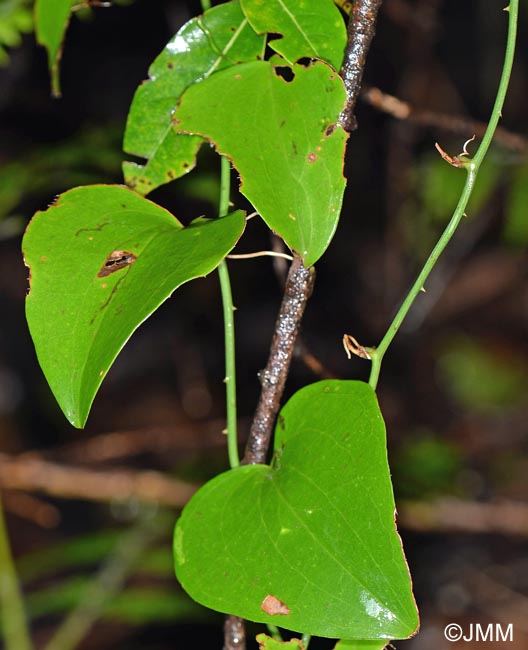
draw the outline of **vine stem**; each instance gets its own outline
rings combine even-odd
[[[495,101],[489,122],[479,147],[473,159],[460,156],[452,160],[455,166],[465,168],[467,175],[465,184],[452,217],[400,307],[378,347],[368,349],[372,362],[369,383],[374,390],[376,389],[384,355],[398,331],[418,294],[423,290],[424,284],[441,254],[451,239],[465,213],[466,208],[474,187],[478,172],[491,143],[500,118],[505,99],[514,58],[518,15],[518,0],[511,0],[509,5],[505,10],[509,12],[508,34],[503,69]]]
[[[301,321],[307,302],[312,292],[315,279],[315,271],[313,267],[306,268],[299,256],[295,255],[290,267],[286,281],[284,295],[276,322],[268,360],[265,368],[260,374],[261,392],[258,404],[252,421],[243,462],[245,464],[255,464],[266,463],[268,450],[276,417],[278,413]]]
[[[235,335],[234,314],[235,308],[233,304],[230,277],[226,261],[223,259],[218,267],[218,271],[221,290],[224,324],[225,364],[226,408],[226,425],[228,456],[231,469],[240,465],[238,449],[237,424],[236,371],[235,350]],[[221,155],[220,193],[218,214],[220,218],[228,214],[230,197],[230,161],[225,157]],[[211,8],[211,0],[200,0],[202,13]]]
[[[338,121],[347,132],[351,132],[357,128],[357,121],[355,115],[355,108],[359,94],[368,51],[375,34],[375,26],[378,12],[383,0],[356,0],[353,5],[347,30],[348,37],[342,67],[340,73],[347,92],[347,101]]]
[[[227,441],[229,462],[231,468],[236,467],[240,464],[238,450],[237,425],[236,369],[235,348],[235,341],[234,308],[232,297],[230,278],[226,260],[224,258],[218,268],[221,290],[224,320],[225,364],[226,403],[227,421]],[[229,208],[230,182],[230,161],[222,155],[221,165],[219,211],[219,218],[227,215]]]
[[[2,634],[6,650],[31,650],[33,646],[31,640],[25,613],[23,601],[18,578],[10,548],[1,499],[0,499],[0,615]]]
[[[225,364],[227,438],[228,456],[231,469],[240,465],[238,450],[237,421],[236,378],[235,345],[234,307],[233,303],[230,278],[226,260],[224,258],[218,268],[222,299],[224,322]],[[238,617],[230,615],[224,621],[224,649],[229,650],[233,648],[242,650],[246,647],[245,638],[245,628],[243,620]],[[219,210],[219,217],[227,215],[229,208],[230,186],[230,161],[222,155],[221,163]],[[211,6],[211,0],[200,0],[202,11],[208,10]]]

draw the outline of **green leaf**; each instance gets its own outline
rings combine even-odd
[[[200,137],[177,134],[171,129],[171,115],[183,92],[191,85],[208,77],[216,71],[263,57],[265,39],[257,35],[249,25],[241,10],[238,2],[228,2],[206,11],[203,16],[192,19],[184,25],[155,60],[149,70],[149,80],[137,89],[129,113],[123,147],[126,152],[148,159],[145,165],[129,162],[122,164],[126,183],[144,196],[157,187],[189,172],[195,165],[196,154],[203,141]]]
[[[172,621],[193,618],[203,618],[206,612],[202,610],[185,595],[160,586],[156,588],[152,587],[129,587],[124,592],[116,594],[103,610],[102,617],[106,620],[118,621],[138,626],[150,623],[164,621]],[[93,578],[86,576],[68,576],[62,579],[55,578],[52,584],[46,585],[31,593],[27,597],[28,613],[32,619],[65,612],[79,606],[93,582]]]
[[[9,57],[7,52],[4,48],[11,48],[19,46],[22,41],[22,34],[31,32],[33,28],[33,15],[29,5],[29,0],[3,0],[0,4],[0,66],[5,65],[9,62]]]
[[[345,183],[342,172],[344,151],[347,135],[336,123],[346,97],[344,86],[338,75],[324,63],[318,62],[306,68],[295,64],[291,70],[295,78],[288,82],[279,75],[286,68],[267,62],[251,62],[218,73],[187,90],[175,114],[176,130],[202,135],[212,141],[219,152],[230,158],[242,177],[240,191],[250,200],[271,229],[277,232],[291,248],[303,256],[305,265],[313,265],[328,247],[338,223]]]
[[[292,639],[288,641],[282,641],[274,639],[263,633],[257,635],[256,639],[259,644],[259,650],[304,650],[304,646],[301,640],[297,639]]]
[[[62,53],[62,47],[65,33],[70,19],[72,4],[72,0],[36,0],[35,7],[35,22],[37,42],[45,47],[48,53],[48,62],[52,83],[52,93],[56,96],[60,96],[59,64]]]
[[[133,332],[181,284],[212,271],[234,246],[244,227],[244,215],[240,211],[219,220],[199,219],[185,228],[166,210],[122,186],[96,185],[73,189],[65,193],[46,211],[37,213],[28,227],[23,242],[26,263],[30,268],[30,291],[26,303],[27,318],[41,367],[58,402],[70,422],[79,428],[85,424],[95,394],[117,355]]]
[[[174,588],[150,587],[129,587],[122,593],[117,595],[107,606],[104,613],[104,619],[116,620],[136,626],[163,621],[170,621],[183,620],[187,622],[191,619],[202,619],[207,617],[208,612],[200,608],[181,592],[175,592]]]
[[[332,0],[241,0],[242,10],[257,33],[273,33],[282,36],[269,42],[270,47],[292,64],[304,57],[320,59],[329,63],[338,71],[341,66],[347,39],[346,27],[339,11]]]
[[[407,431],[403,444],[399,445],[396,454],[391,463],[393,480],[399,498],[418,498],[424,500],[433,496],[445,496],[456,490],[458,476],[463,464],[460,449],[443,436],[435,436],[433,432],[427,430]]]
[[[341,640],[335,646],[334,650],[382,650],[389,645],[388,640],[361,640],[345,641]]]
[[[484,412],[499,412],[504,413],[505,409],[512,408],[520,405],[526,401],[526,387],[528,380],[528,371],[526,365],[515,348],[500,344],[494,345],[488,340],[481,340],[457,335],[444,344],[438,356],[439,379],[443,382],[447,390],[464,408]]]
[[[408,571],[394,520],[395,509],[387,460],[385,428],[373,390],[363,382],[330,380],[309,385],[295,394],[281,411],[275,434],[273,465],[241,466],[216,477],[197,492],[184,510],[176,526],[174,547],[177,578],[192,598],[209,608],[306,634],[345,639],[406,638],[416,630],[418,622]],[[275,604],[280,613],[273,615],[262,610],[265,599],[267,612]]]
[[[448,221],[461,193],[465,180],[465,175],[458,169],[454,168],[437,155],[433,154],[424,157],[420,162],[415,175],[416,190],[421,193],[421,209],[427,217],[440,223],[444,223]],[[501,167],[488,158],[479,171],[479,181],[472,192],[470,204],[470,214],[475,216],[485,205],[496,186]]]
[[[99,530],[95,533],[92,533],[59,543],[51,547],[30,552],[17,560],[17,571],[24,583],[37,580],[56,572],[64,571],[68,569],[90,566],[100,561],[111,552],[122,534],[120,530]]]
[[[528,246],[528,218],[526,212],[526,206],[528,202],[528,165],[525,164],[514,171],[513,180],[506,202],[505,213],[505,222],[503,236],[507,243],[523,248]]]

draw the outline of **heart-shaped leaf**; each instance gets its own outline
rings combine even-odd
[[[263,57],[265,39],[254,32],[241,10],[238,0],[216,6],[186,23],[170,41],[149,69],[149,79],[137,89],[129,112],[123,147],[126,152],[148,159],[145,165],[129,162],[122,164],[126,183],[144,196],[157,187],[185,174],[195,166],[196,153],[204,139],[176,133],[171,129],[171,115],[180,97],[187,87],[208,77],[218,70]]]
[[[336,123],[345,101],[346,94],[341,79],[330,67],[320,61],[306,68],[297,64],[291,69],[265,62],[251,62],[220,72],[187,90],[174,116],[176,130],[204,136],[213,142],[219,152],[230,157],[242,177],[240,191],[249,199],[269,226],[281,236],[289,246],[303,257],[306,266],[313,265],[325,251],[338,223],[345,183],[342,171],[346,134]],[[295,77],[287,82],[280,74],[284,71],[288,79],[288,71]]]
[[[47,210],[36,214],[27,229],[23,242],[25,260],[30,269],[30,291],[26,303],[26,315],[41,367],[58,402],[70,422],[78,428],[84,425],[97,390],[119,352],[136,328],[181,284],[212,271],[236,243],[244,227],[244,214],[237,212],[218,220],[198,219],[185,228],[166,210],[122,186],[97,185],[72,189],[65,193]]]
[[[270,40],[269,44],[271,48],[281,55],[291,64],[304,57],[320,59],[329,63],[338,71],[341,66],[347,39],[346,28],[340,13],[332,0],[241,0],[242,10],[257,33],[269,32],[281,35],[281,38]]]
[[[387,459],[385,430],[374,391],[363,382],[330,380],[312,384],[295,393],[280,413],[275,434],[275,451],[272,465],[241,466],[218,476],[201,488],[186,506],[175,528],[175,569],[183,588],[199,603],[213,609],[303,633],[334,638],[355,639],[407,638],[419,625],[408,570],[394,522],[395,509]]]
[[[48,62],[52,83],[52,93],[56,96],[60,95],[59,65],[62,52],[62,47],[65,33],[69,22],[72,9],[72,0],[36,0],[35,7],[35,26],[37,39],[38,43],[44,46],[48,53]]]

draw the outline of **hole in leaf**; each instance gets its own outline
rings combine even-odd
[[[295,77],[295,74],[291,68],[287,66],[275,66],[274,69],[275,74],[286,82],[288,83],[292,82]]]
[[[283,37],[283,35],[277,32],[269,32],[268,35],[268,43],[275,40],[281,40]]]
[[[315,62],[317,60],[308,57],[304,57],[295,62],[297,63],[296,64],[303,66],[305,68],[311,67]]]

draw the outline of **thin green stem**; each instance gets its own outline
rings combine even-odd
[[[302,642],[304,650],[307,650],[309,646],[311,639],[311,635],[305,634],[302,637]]]
[[[29,650],[33,647],[29,633],[20,586],[10,548],[1,499],[0,497],[0,615],[2,636],[6,650]]]
[[[266,624],[269,633],[274,640],[281,642],[283,641],[282,636],[278,627],[272,624]]]
[[[211,8],[211,0],[200,0],[201,8],[203,12]]]
[[[234,308],[232,297],[230,278],[226,261],[222,260],[218,268],[221,289],[224,319],[225,361],[226,404],[227,418],[227,440],[229,461],[232,468],[239,465],[237,429],[236,369],[235,354],[235,341]],[[219,205],[219,216],[223,217],[228,213],[229,207],[230,181],[230,161],[222,156],[221,161],[220,196]]]
[[[368,350],[371,356],[372,362],[369,384],[376,390],[383,358],[386,352],[418,294],[423,290],[424,284],[439,257],[449,242],[457,228],[464,214],[473,189],[480,166],[489,148],[500,117],[506,94],[514,58],[518,13],[518,0],[511,0],[508,8],[509,18],[508,35],[502,74],[497,93],[495,102],[489,122],[481,143],[473,159],[458,157],[458,166],[465,168],[467,173],[466,182],[452,217],[394,318],[378,347]]]

